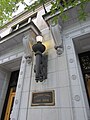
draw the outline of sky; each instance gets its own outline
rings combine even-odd
[[[24,10],[24,4],[23,6],[20,2],[19,5],[20,5],[18,9],[14,14],[13,12],[13,16],[15,16]],[[24,0],[26,4],[27,2],[28,5],[31,4],[37,0]]]

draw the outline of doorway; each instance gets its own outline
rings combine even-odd
[[[15,88],[13,86],[10,90],[10,92],[7,105],[5,116],[4,120],[9,120],[10,119],[10,115],[12,110],[13,105],[15,96]]]
[[[82,53],[79,54],[80,65],[81,67],[84,80],[85,88],[86,88],[86,92],[88,99],[89,105],[90,107],[90,51]]]
[[[16,90],[18,80],[19,70],[11,72],[11,75],[9,84],[6,96],[4,104],[2,113],[1,120],[10,120],[10,116],[12,109],[14,101]]]
[[[84,97],[86,105],[88,104],[90,108],[90,33],[86,33],[88,34],[84,34],[80,36],[73,38],[73,42],[75,50],[77,61],[77,63],[80,64],[81,70],[80,69],[78,64],[78,68],[80,70],[80,74],[82,74],[81,77],[82,75],[83,79],[81,79],[81,82],[83,90],[87,91],[84,93]]]

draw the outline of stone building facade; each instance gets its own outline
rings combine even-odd
[[[86,21],[80,21],[76,18],[77,8],[68,10],[70,17],[68,21],[62,22],[60,18],[59,19],[58,25],[62,29],[55,28],[55,25],[50,25],[52,17],[49,15],[45,15],[44,11],[42,7],[39,7],[35,12],[31,12],[27,11],[14,18],[11,22],[7,23],[5,27],[0,30],[1,37],[0,42],[0,114],[1,120],[38,120],[36,119],[43,120],[90,120],[90,109],[89,104],[90,98],[89,94],[90,90],[90,84],[85,83],[85,79],[83,76],[83,71],[81,67],[80,62],[79,55],[87,52],[90,58],[90,17],[88,16]],[[34,67],[35,63],[35,56],[32,50],[32,45],[36,43],[36,37],[42,32],[43,40],[43,44],[47,47],[45,52],[48,56],[47,74],[47,78],[42,82],[36,82],[35,79]],[[38,92],[44,92],[47,91],[54,91],[55,104],[51,106],[47,105],[32,106],[32,93]],[[87,12],[90,14],[90,2],[87,6]],[[90,59],[89,57],[88,69],[89,69],[88,76],[90,75]],[[56,50],[54,46],[62,46],[62,48]],[[49,10],[49,5],[45,5],[48,12]],[[14,74],[14,72],[18,72],[18,74]],[[87,81],[90,81],[89,77]],[[89,89],[88,86],[86,86],[89,85]]]

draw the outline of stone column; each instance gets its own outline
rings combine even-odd
[[[32,52],[29,45],[30,36],[28,35],[24,37],[23,40],[24,51],[25,53],[22,58],[20,70],[18,81],[16,92],[16,96],[15,97],[13,109],[10,118],[11,116],[11,120],[26,120],[27,115],[28,101],[29,91],[31,82],[30,84],[30,79],[31,81],[30,77],[31,79],[32,64],[31,60],[32,56]]]
[[[18,120],[19,113],[20,109],[21,101],[22,93],[24,80],[25,78],[26,64],[26,60],[24,56],[22,58],[20,69],[18,81],[17,86],[15,98],[12,112],[11,113],[11,117],[10,115],[11,120]]]

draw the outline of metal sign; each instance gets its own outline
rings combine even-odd
[[[54,90],[52,91],[38,92],[36,92],[32,93],[32,101],[31,106],[54,106],[55,104],[55,94]]]

